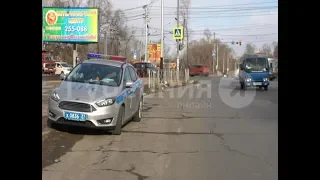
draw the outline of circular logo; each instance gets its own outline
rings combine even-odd
[[[233,108],[237,108],[238,109],[243,108],[251,104],[255,97],[256,93],[256,88],[249,88],[245,90],[242,90],[240,86],[239,76],[239,72],[240,74],[244,74],[244,72],[240,71],[232,71],[229,73],[233,76],[231,77],[223,77],[220,79],[218,91],[221,99],[225,104]],[[251,79],[250,75],[246,73],[246,75],[247,79]]]
[[[46,21],[49,25],[53,25],[56,24],[58,17],[57,13],[53,10],[49,10],[46,14]]]

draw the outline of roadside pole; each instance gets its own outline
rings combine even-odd
[[[76,65],[77,51],[77,44],[75,43],[73,43],[73,67],[77,66]]]
[[[179,58],[180,54],[179,55],[180,51],[180,47],[179,49],[180,45],[180,39],[178,39],[177,42],[177,64],[176,71],[177,69],[176,74],[177,82],[179,82],[179,64],[180,58],[179,60],[180,56]],[[179,27],[179,9],[180,3],[179,5],[179,0],[177,0],[177,27]]]

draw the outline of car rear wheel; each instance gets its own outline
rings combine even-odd
[[[116,124],[116,127],[112,132],[113,135],[121,135],[122,123],[124,117],[125,109],[124,111],[124,106],[121,106],[119,110],[118,116]]]

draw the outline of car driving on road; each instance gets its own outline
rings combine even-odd
[[[96,128],[100,128],[112,131],[112,134],[121,135],[121,126],[131,120],[136,121],[140,121],[142,116],[143,94],[143,85],[142,80],[139,79],[133,66],[125,62],[102,59],[89,59],[91,60],[86,60],[79,64],[65,77],[60,86],[53,90],[49,99],[48,110],[48,126],[51,127],[52,123],[56,123],[64,125],[69,125],[82,126]]]
[[[209,74],[209,69],[203,65],[194,65],[189,68],[189,73],[191,77],[194,76],[198,75],[202,76],[206,76],[206,78]]]

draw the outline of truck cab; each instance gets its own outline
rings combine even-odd
[[[245,90],[248,87],[257,87],[260,89],[264,88],[265,91],[267,91],[270,84],[269,80],[269,76],[270,70],[268,59],[267,57],[255,56],[251,56],[245,58],[240,66],[239,78],[241,89]]]

